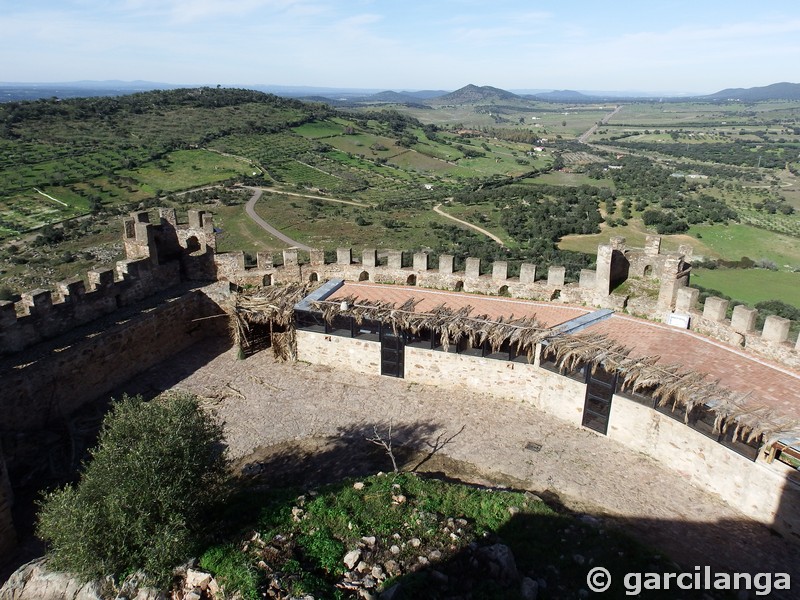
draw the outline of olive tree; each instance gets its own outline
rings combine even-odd
[[[227,470],[221,426],[202,410],[193,396],[181,394],[162,397],[146,402],[140,397],[126,397],[114,403],[103,423],[97,446],[93,449],[78,482],[47,494],[40,503],[36,533],[48,544],[49,561],[53,567],[73,572],[87,579],[113,575],[118,577],[140,569],[155,582],[166,582],[174,566],[199,550],[204,517],[225,495]]]

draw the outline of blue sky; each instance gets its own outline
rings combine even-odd
[[[757,3],[734,0],[627,2],[524,0],[125,0],[0,0],[0,82],[41,82],[118,79],[190,84],[252,85],[261,84],[397,89],[455,89],[469,83],[512,89],[562,89],[708,93],[729,87],[752,87],[783,81],[800,82],[800,1],[766,0]]]

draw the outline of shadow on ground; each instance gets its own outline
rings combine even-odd
[[[605,567],[612,575],[612,586],[602,597],[613,598],[631,597],[628,593],[639,588],[643,598],[756,598],[778,579],[772,574],[785,573],[800,583],[800,549],[796,543],[767,530],[765,525],[744,519],[713,522],[693,522],[688,514],[686,520],[669,520],[647,517],[632,518],[577,511],[554,490],[527,490],[524,482],[501,474],[480,472],[473,465],[449,458],[441,442],[459,432],[444,432],[437,423],[410,422],[393,425],[391,449],[399,468],[426,476],[482,487],[528,491],[555,511],[549,515],[516,514],[478,545],[430,556],[410,556],[416,566],[390,583],[397,586],[390,595],[391,600],[478,598],[524,598],[522,586],[536,587],[539,599],[587,597],[586,577],[592,568]],[[386,441],[388,424],[357,426],[340,430],[336,436],[311,438],[261,448],[235,465],[243,483],[256,489],[294,487],[306,491],[379,472],[392,473],[392,462],[386,447],[375,444],[376,432]],[[682,581],[708,588],[697,592],[678,589],[674,578],[669,589],[649,590],[645,578],[625,575],[635,573],[691,573]],[[750,577],[750,596],[713,589],[717,573],[745,573]],[[795,598],[791,591],[771,590],[769,598]],[[504,546],[510,550],[511,563],[503,560]],[[669,559],[661,549],[670,548]],[[367,558],[371,549],[364,549]]]

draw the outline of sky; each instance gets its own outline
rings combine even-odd
[[[515,90],[556,89],[666,93],[709,93],[732,87],[755,87],[783,81],[800,82],[800,2],[796,0],[675,0],[633,2],[585,0],[0,0],[0,82],[61,82],[85,80],[142,80],[166,83],[235,86],[270,85],[409,90],[453,90],[470,83]]]

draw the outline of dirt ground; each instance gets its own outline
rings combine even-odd
[[[525,489],[566,510],[594,515],[607,527],[620,527],[687,566],[706,565],[732,571],[800,573],[800,547],[761,524],[755,523],[717,497],[691,485],[677,473],[662,466],[649,457],[588,430],[576,428],[520,402],[496,400],[464,389],[423,386],[388,377],[369,376],[307,364],[275,362],[268,350],[239,361],[234,351],[199,345],[165,365],[142,374],[128,391],[150,395],[170,388],[196,393],[224,424],[230,456],[246,476],[263,476],[268,481],[286,480],[311,487],[344,475],[360,475],[393,468],[386,453],[365,439],[378,431],[386,438],[390,422],[399,460],[410,468],[424,462],[419,468],[477,484]]]

